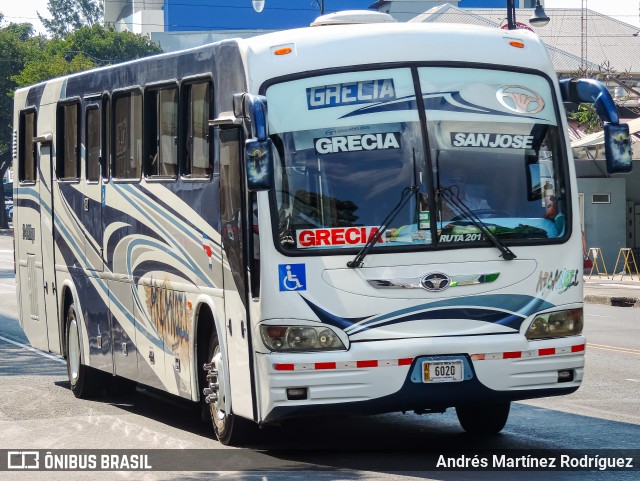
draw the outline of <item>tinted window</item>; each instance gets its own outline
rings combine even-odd
[[[36,180],[36,174],[37,170],[36,166],[35,145],[33,140],[36,135],[36,111],[20,112],[20,129],[19,134],[20,138],[19,151],[19,181],[24,182],[32,182]]]
[[[210,107],[210,82],[193,84],[188,86],[187,125],[187,147],[185,167],[185,175],[192,177],[202,177],[209,178],[212,173],[212,168],[210,150],[210,136],[209,121],[211,112]]]
[[[104,179],[108,179],[110,174],[111,156],[111,122],[110,101],[106,94],[103,98],[103,110],[102,108],[103,115],[102,134],[103,132],[102,141],[103,156],[102,169],[102,174]]]
[[[168,88],[147,92],[145,100],[146,104],[145,116],[146,166],[146,175],[170,178],[176,178],[178,171],[177,157],[178,139],[178,93],[177,88]]]
[[[59,179],[71,180],[80,178],[80,173],[78,135],[78,117],[79,107],[77,103],[58,106],[57,117],[57,139],[56,162],[56,172]]]
[[[101,120],[100,110],[96,107],[92,107],[87,110],[86,117],[86,177],[88,181],[98,181],[100,177]]]
[[[113,129],[114,143],[113,152],[114,156],[113,177],[121,179],[139,179],[141,174],[142,144],[142,96],[136,91],[117,96],[114,101],[114,114]]]

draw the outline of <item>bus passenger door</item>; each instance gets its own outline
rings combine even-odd
[[[252,370],[251,357],[252,353],[249,337],[250,322],[248,318],[247,267],[245,252],[246,243],[244,227],[248,221],[246,217],[246,205],[242,159],[242,131],[237,128],[215,129],[218,142],[220,165],[220,187],[221,235],[223,247],[223,271],[226,341],[233,413],[250,419],[254,418],[253,409]]]
[[[37,114],[34,108],[20,112],[19,180],[20,186],[15,195],[14,228],[16,232],[17,268],[19,272],[21,313],[20,324],[33,347],[47,351],[50,347],[45,302],[52,292],[51,274],[53,267],[51,221],[50,162],[50,143],[37,143]],[[56,337],[52,337],[51,349],[55,350],[57,333],[55,330]],[[54,310],[50,324],[56,319]],[[45,281],[47,290],[48,296],[45,292]]]

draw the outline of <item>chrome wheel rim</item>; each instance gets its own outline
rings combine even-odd
[[[219,345],[215,347],[212,363],[215,365],[217,372],[217,383],[211,383],[213,384],[217,384],[217,398],[214,402],[210,404],[212,419],[217,433],[221,433],[224,432],[227,418],[225,408],[225,402],[226,398],[224,381],[225,377],[220,347]]]
[[[80,350],[78,328],[74,312],[72,311],[69,315],[69,340],[68,351],[69,373],[69,379],[72,386],[76,384],[79,376],[80,362]]]

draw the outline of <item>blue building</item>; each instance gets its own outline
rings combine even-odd
[[[104,0],[105,21],[116,25],[118,29],[144,34],[155,32],[233,31],[245,30],[258,31],[283,29],[307,26],[320,14],[320,5],[323,0],[265,0],[265,8],[260,14],[254,11],[251,0]],[[405,21],[433,7],[447,3],[460,8],[504,8],[507,0],[450,0],[446,1],[410,0],[324,0],[325,14],[341,10],[364,9],[373,9],[390,14],[400,21]],[[517,6],[521,8],[532,7],[536,0],[516,0]]]
[[[164,0],[165,32],[207,30],[277,30],[307,26],[320,15],[320,0],[265,0],[265,6],[263,11],[259,13],[254,11],[251,0]],[[341,10],[367,9],[371,4],[372,0],[325,0],[325,13]]]

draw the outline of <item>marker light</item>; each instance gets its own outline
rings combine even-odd
[[[335,332],[331,329],[324,326],[317,327],[311,326],[284,326],[262,325],[260,328],[261,336],[266,347],[273,351],[283,352],[300,351],[315,351],[346,350],[345,346]]]
[[[583,308],[552,312],[537,315],[525,333],[526,338],[530,340],[537,339],[555,338],[581,335],[583,327]]]
[[[524,42],[519,41],[515,40],[513,40],[509,42],[509,46],[510,45],[516,48],[524,48],[525,46]]]
[[[286,55],[292,52],[292,49],[288,47],[283,47],[285,48],[280,48],[275,50],[273,53],[276,55]]]

